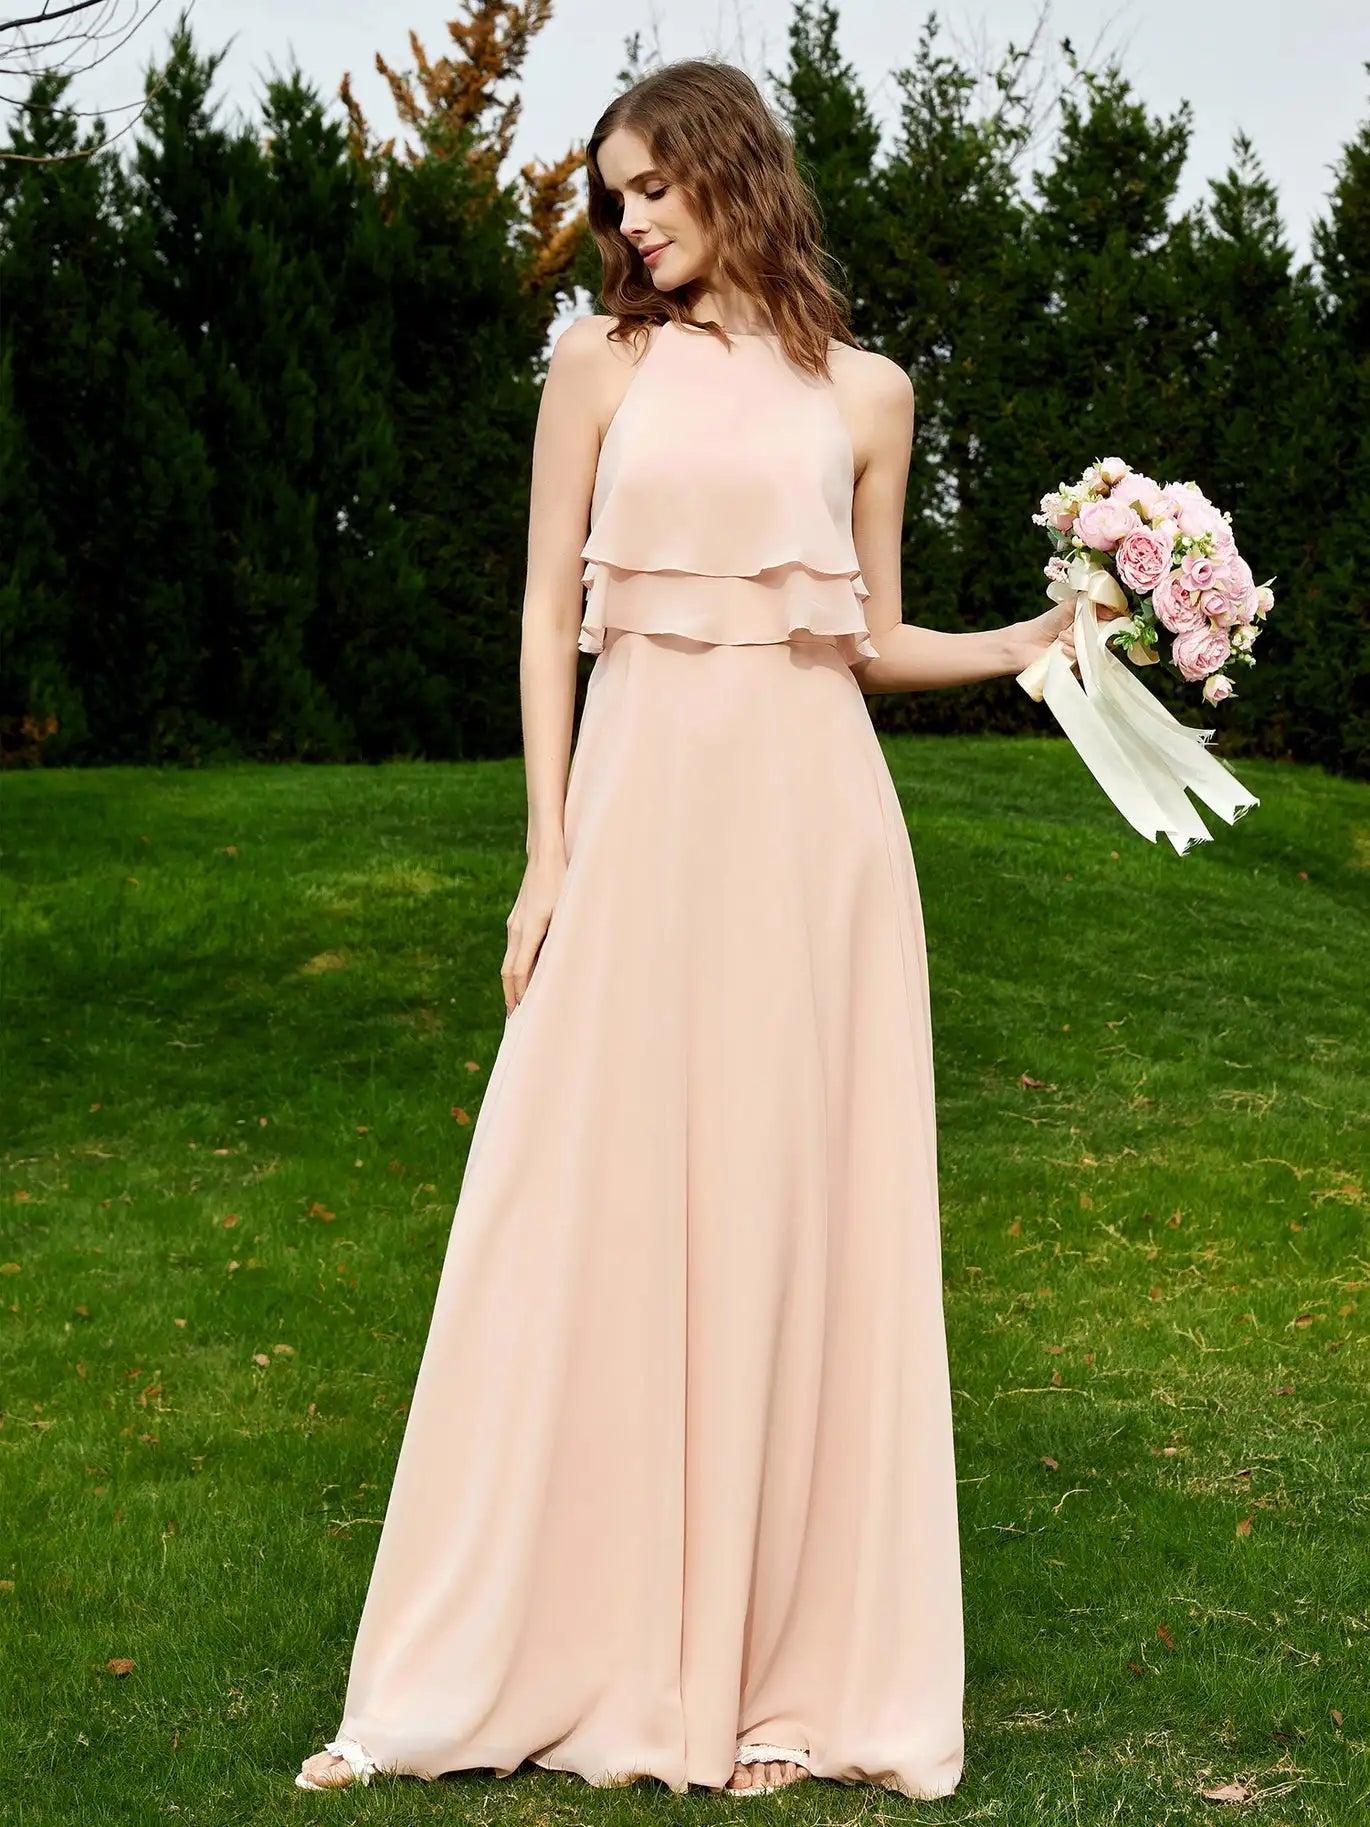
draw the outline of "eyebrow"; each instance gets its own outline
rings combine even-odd
[[[628,181],[630,188],[640,186],[650,178],[660,178],[665,175],[656,168],[647,168]],[[621,192],[611,187],[606,187],[609,195],[617,197],[621,196]]]

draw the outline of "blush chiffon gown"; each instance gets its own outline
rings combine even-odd
[[[601,1785],[655,1777],[675,1791],[726,1785],[740,1744],[797,1757],[814,1776],[932,1798],[950,1794],[962,1773],[963,1638],[951,1405],[943,1319],[931,1027],[923,921],[908,830],[851,661],[873,653],[852,532],[853,451],[831,382],[797,368],[772,332],[716,336],[672,320],[653,328],[599,452],[585,559],[581,650],[594,654],[563,810],[568,872],[523,999],[507,1020],[475,1127],[355,1645],[338,1736],[374,1770],[427,1777],[480,1767],[506,1777],[526,1761]]]

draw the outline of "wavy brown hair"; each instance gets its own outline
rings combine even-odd
[[[603,263],[602,303],[616,320],[608,335],[621,342],[654,324],[688,318],[693,284],[669,293],[657,290],[639,253],[620,232],[622,208],[608,192],[597,164],[600,145],[617,128],[641,134],[663,174],[683,191],[715,252],[717,270],[724,279],[756,298],[791,360],[811,373],[827,375],[829,340],[853,344],[846,297],[825,277],[825,265],[838,265],[823,247],[819,208],[797,167],[792,137],[773,115],[750,75],[718,58],[678,60],[651,72],[610,102],[596,124],[585,151],[588,186],[587,217]],[[712,321],[704,327],[728,344],[725,328]]]

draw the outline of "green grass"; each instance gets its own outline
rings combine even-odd
[[[770,1814],[807,1822],[1174,1823],[1219,1816],[1339,1824],[1370,1820],[1370,1436],[1366,973],[1370,789],[1308,770],[1242,763],[1262,806],[1183,859],[1130,833],[1063,742],[898,738],[885,745],[910,824],[928,924],[936,1045],[946,1285],[956,1403],[968,1658],[968,1760],[960,1792],[935,1805],[823,1782],[750,1804],[653,1785],[599,1792],[563,1775],[400,1780],[326,1797],[293,1789],[293,1771],[336,1725],[351,1644],[475,1115],[504,1023],[498,969],[523,860],[523,764],[7,775],[4,799],[6,1116],[0,1292],[4,1385],[0,1449],[0,1819],[6,1822],[717,1821]],[[1261,1799],[1244,1810],[1203,1802],[1199,1789],[1242,1778]]]

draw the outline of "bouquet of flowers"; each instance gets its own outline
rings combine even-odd
[[[1044,699],[1104,789],[1135,828],[1152,840],[1163,830],[1180,853],[1211,836],[1184,795],[1187,787],[1230,823],[1258,802],[1206,746],[1214,732],[1179,723],[1117,660],[1107,644],[1115,641],[1135,669],[1157,663],[1163,632],[1168,641],[1168,661],[1186,682],[1202,684],[1202,698],[1214,706],[1236,693],[1225,668],[1254,665],[1253,646],[1274,600],[1269,581],[1258,586],[1231,533],[1230,520],[1192,482],[1159,484],[1115,457],[1091,465],[1079,482],[1044,496],[1033,522],[1048,529],[1055,550],[1045,566],[1051,600],[1075,605],[1073,634],[1081,675],[1077,683],[1058,640],[1017,677],[1032,698]],[[1101,625],[1098,608],[1113,612]]]

